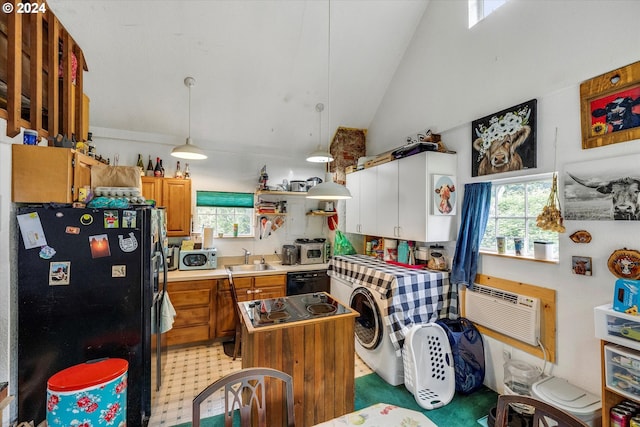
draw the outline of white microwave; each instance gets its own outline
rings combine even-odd
[[[215,247],[210,249],[181,250],[179,254],[179,270],[192,270],[215,269],[217,268],[217,259]]]

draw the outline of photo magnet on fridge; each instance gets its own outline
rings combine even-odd
[[[70,271],[70,262],[56,262],[50,262],[49,283],[50,286],[65,285],[69,285]]]
[[[122,216],[123,214],[122,223],[122,228],[135,228],[136,226],[136,211],[130,210],[124,210]]]
[[[119,228],[119,214],[118,210],[114,211],[109,210],[104,212],[104,227],[107,228]]]
[[[110,256],[110,250],[108,237],[105,233],[101,235],[95,235],[89,237],[89,241],[91,250],[92,258],[97,258]]]
[[[115,265],[113,266],[112,267],[112,277],[116,278],[119,277],[126,277],[126,265]]]

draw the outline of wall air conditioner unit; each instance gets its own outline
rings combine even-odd
[[[540,299],[521,295],[481,285],[474,284],[473,289],[467,289],[465,293],[465,317],[475,323],[505,335],[532,345],[537,346],[540,335]]]

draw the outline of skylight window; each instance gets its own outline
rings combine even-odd
[[[468,0],[469,8],[469,28],[472,27],[509,0]]]

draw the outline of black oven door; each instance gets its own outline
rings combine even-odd
[[[330,289],[330,279],[325,270],[313,270],[315,271],[293,272],[289,272],[287,275],[287,295],[296,295],[319,292],[325,292],[329,293]]]

